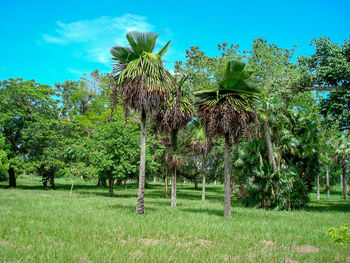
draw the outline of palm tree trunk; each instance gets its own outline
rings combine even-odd
[[[225,134],[225,171],[224,196],[224,216],[227,217],[231,217],[231,196],[230,177],[231,171],[230,161],[230,157],[231,149],[230,140],[228,134]]]
[[[172,186],[171,203],[171,207],[176,207],[176,167],[177,161],[176,157],[177,145],[177,135],[178,131],[177,130],[173,130],[171,133],[172,154]]]
[[[320,186],[319,175],[317,175],[317,200],[320,200]]]
[[[168,177],[166,173],[165,177],[164,181],[165,179],[165,199],[169,198],[168,197],[169,188],[168,185]]]
[[[268,152],[268,157],[270,165],[273,167],[273,171],[276,173],[278,171],[276,161],[274,155],[273,148],[271,140],[271,138],[269,130],[269,122],[267,118],[265,121],[264,119],[264,128],[265,138],[267,146]]]
[[[136,214],[144,214],[144,202],[145,182],[145,167],[146,147],[146,114],[144,110],[142,110],[141,117],[141,136],[140,151],[140,155],[139,186],[138,197],[136,209]]]
[[[202,198],[203,202],[205,200],[206,184],[205,170],[204,168],[205,164],[204,162],[204,158],[203,156],[202,165]]]
[[[347,194],[348,190],[346,174],[346,163],[344,158],[342,161],[342,178],[343,192],[344,200],[348,200],[348,192]]]
[[[171,207],[176,207],[176,164],[174,164],[174,167],[172,169],[172,185],[171,202]],[[175,160],[174,160],[176,163],[176,158],[174,156]]]
[[[326,171],[326,176],[327,190],[327,199],[330,199],[330,192],[329,177],[329,170],[328,165]]]
[[[15,189],[16,185],[16,182],[15,171],[14,167],[10,166],[8,170],[9,176],[9,187],[14,187]]]
[[[110,175],[108,179],[109,187],[109,196],[112,197],[114,196],[113,185],[114,187],[114,181],[113,176]]]

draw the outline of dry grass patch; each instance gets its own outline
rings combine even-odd
[[[320,249],[319,248],[308,245],[302,245],[304,246],[300,246],[293,248],[299,253],[310,253],[314,254],[318,252],[319,252]]]

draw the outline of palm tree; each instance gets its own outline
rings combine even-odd
[[[172,187],[171,206],[176,208],[176,171],[177,159],[178,159],[176,154],[177,150],[177,139],[178,131],[183,128],[186,124],[192,120],[194,113],[194,109],[193,104],[186,90],[182,88],[188,77],[184,75],[179,81],[177,77],[174,78],[175,88],[169,98],[162,106],[158,112],[154,117],[153,121],[157,124],[157,128],[166,133],[170,133],[171,137],[171,159],[172,181]]]
[[[254,122],[256,135],[259,133],[259,123],[255,109],[255,104],[258,98],[259,91],[246,83],[246,80],[251,76],[252,72],[244,70],[245,64],[241,62],[233,61],[227,63],[224,75],[218,82],[217,86],[213,88],[194,92],[198,99],[198,116],[201,120],[207,136],[210,138],[217,134],[225,137],[225,204],[224,213],[225,217],[231,217],[231,202],[230,175],[231,171],[230,158],[231,150],[233,143],[237,142],[240,134],[242,133],[246,139],[250,136],[250,123]]]
[[[348,186],[346,173],[347,169],[347,164],[350,158],[350,141],[348,137],[348,135],[342,135],[341,137],[337,138],[333,138],[333,142],[334,152],[336,156],[336,160],[341,166],[342,172],[341,177],[342,175],[341,181],[343,190],[343,194],[344,200],[348,200]]]
[[[116,79],[115,90],[119,90],[124,104],[125,111],[131,108],[141,113],[141,138],[140,157],[139,184],[138,199],[136,209],[136,214],[144,214],[144,208],[145,169],[146,140],[146,117],[150,115],[157,110],[162,104],[168,98],[173,87],[173,82],[170,74],[163,66],[162,57],[169,47],[170,41],[157,53],[152,53],[155,48],[158,35],[150,32],[130,32],[125,35],[130,46],[125,47],[119,46],[115,46],[111,48],[112,59],[115,63],[113,73]]]
[[[207,156],[210,152],[212,148],[213,144],[211,140],[206,137],[205,132],[198,121],[193,121],[193,128],[191,136],[191,140],[190,145],[195,154],[201,157],[202,182],[202,200],[205,200],[205,186],[206,182],[205,167],[205,156]]]

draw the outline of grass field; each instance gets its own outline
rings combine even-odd
[[[332,262],[350,262],[350,247],[337,244],[330,240],[327,234],[327,229],[332,226],[338,226],[345,223],[350,224],[350,202],[344,202],[339,188],[332,192],[331,200],[327,200],[325,194],[317,203],[314,193],[308,207],[303,210],[288,212],[243,208],[238,201],[232,201],[232,219],[223,218],[223,185],[207,185],[207,201],[201,201],[201,192],[194,190],[192,185],[178,185],[178,206],[174,209],[170,208],[170,200],[163,199],[163,184],[150,184],[146,190],[145,215],[135,216],[135,209],[137,190],[136,184],[129,184],[125,187],[115,187],[115,198],[108,197],[108,189],[77,181],[72,195],[69,199],[70,182],[62,179],[57,181],[58,190],[43,190],[40,185],[38,177],[32,186],[28,178],[18,178],[18,189],[5,189],[5,183],[0,185],[0,262],[169,262]]]

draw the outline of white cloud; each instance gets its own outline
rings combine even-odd
[[[64,45],[73,44],[78,47],[75,53],[87,58],[92,61],[106,64],[110,64],[110,58],[109,51],[112,46],[117,43],[119,45],[126,45],[125,34],[130,31],[152,31],[154,27],[146,21],[147,17],[128,14],[118,17],[102,17],[91,20],[82,20],[69,23],[65,23],[58,21],[55,35],[43,34],[43,40],[48,43]]]

